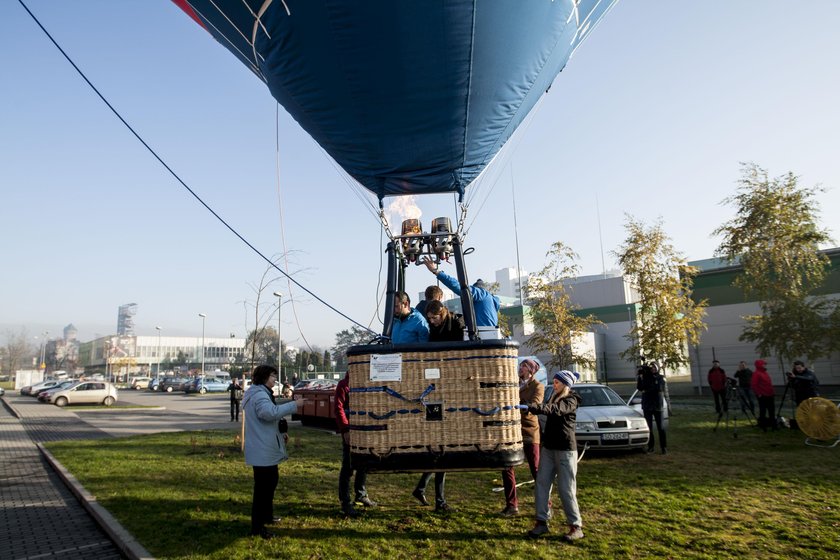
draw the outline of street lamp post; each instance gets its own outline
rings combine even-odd
[[[201,357],[201,374],[203,378],[205,371],[205,326],[206,314],[200,312],[198,316],[202,318],[202,334]]]
[[[46,373],[45,354],[46,350],[47,336],[49,333],[49,331],[45,331],[42,335],[42,344],[39,363],[38,368],[39,370],[43,368]]]
[[[157,352],[158,364],[156,376],[156,380],[160,381],[159,380],[159,376],[161,364],[161,335],[162,327],[156,326],[155,328],[158,332],[158,347]]]
[[[278,327],[277,331],[278,339],[278,378],[282,384],[285,380],[282,375],[282,349],[281,326],[281,318],[282,292],[275,292],[272,294],[278,297]]]

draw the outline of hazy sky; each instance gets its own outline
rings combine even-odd
[[[757,162],[775,176],[792,170],[806,185],[823,184],[822,222],[837,240],[840,203],[840,113],[836,109],[840,80],[840,1],[748,1],[686,2],[620,1],[578,51],[477,192],[467,218],[470,278],[492,279],[495,269],[516,265],[512,203],[515,185],[520,262],[525,271],[538,271],[551,244],[559,239],[579,252],[583,275],[603,271],[597,207],[607,269],[616,266],[611,252],[623,241],[625,212],[651,222],[660,216],[676,247],[690,260],[710,257],[719,241],[709,234],[733,213],[720,202],[733,192],[743,162]],[[82,340],[115,332],[118,305],[137,302],[136,333],[154,335],[157,324],[169,335],[200,334],[200,312],[207,313],[206,336],[244,335],[254,325],[255,290],[267,265],[191,197],[105,107],[15,0],[0,1],[0,234],[3,264],[0,297],[0,331],[25,325],[32,336],[74,323]],[[192,189],[265,255],[276,256],[288,251],[288,268],[303,285],[360,323],[370,323],[384,279],[380,225],[321,149],[273,100],[264,84],[169,1],[26,0],[28,6],[109,101]],[[335,333],[351,324],[296,288],[291,289],[295,304],[282,306],[283,338],[291,344],[332,345]],[[426,228],[436,216],[456,217],[451,197],[418,198]],[[425,268],[410,269],[408,283],[412,296],[433,280]],[[263,294],[274,304],[273,291],[290,292],[286,282],[276,281]],[[264,319],[276,323],[263,298]]]

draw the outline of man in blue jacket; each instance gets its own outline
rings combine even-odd
[[[468,288],[472,296],[477,327],[498,327],[498,314],[500,307],[500,301],[498,297],[486,290],[482,281],[478,280],[473,285]],[[457,279],[439,270],[439,266],[428,258],[424,263],[430,272],[436,275],[437,279],[449,289],[459,295],[461,294],[461,285]]]
[[[428,342],[429,338],[429,328],[427,320],[418,312],[410,306],[410,298],[406,292],[400,291],[395,294],[394,319],[391,335],[391,340],[393,344],[424,342]]]

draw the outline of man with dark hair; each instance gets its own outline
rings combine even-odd
[[[230,393],[230,422],[238,421],[240,409],[240,401],[242,400],[244,393],[238,379],[234,377],[226,390],[226,391]]]
[[[751,387],[751,380],[753,373],[751,369],[749,369],[744,361],[740,361],[738,368],[734,375],[738,382],[738,391],[742,412],[746,415],[748,407],[753,416],[755,416],[755,407],[753,399],[753,393]]]
[[[798,360],[793,362],[793,372],[787,372],[787,376],[794,392],[794,400],[797,406],[803,401],[813,397],[820,396],[817,388],[818,384],[818,380],[813,372],[805,366],[804,362]]]
[[[410,298],[405,291],[400,291],[395,294],[394,319],[391,335],[391,340],[393,344],[424,342],[428,342],[429,336],[429,327],[427,321],[423,316],[410,306]]]
[[[728,411],[728,405],[726,397],[727,377],[726,379],[725,371],[721,368],[718,360],[713,360],[712,367],[708,373],[708,383],[713,395],[716,411],[719,415]]]
[[[424,316],[426,316],[426,306],[433,301],[443,301],[443,293],[442,289],[435,285],[429,285],[425,291],[425,299],[416,305],[415,309]]]

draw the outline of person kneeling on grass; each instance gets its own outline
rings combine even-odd
[[[576,411],[581,402],[581,397],[571,389],[579,377],[578,373],[564,370],[553,374],[553,393],[547,403],[529,404],[528,409],[530,413],[546,415],[546,421],[541,440],[540,463],[537,475],[535,499],[536,513],[536,523],[533,529],[527,533],[529,537],[536,538],[548,532],[549,502],[551,487],[556,478],[556,486],[561,499],[569,530],[562,538],[568,542],[583,538],[582,521],[576,496],[577,447],[575,435]]]

